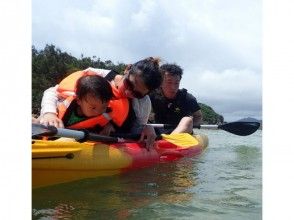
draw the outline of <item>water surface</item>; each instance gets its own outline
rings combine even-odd
[[[122,175],[84,180],[38,189],[32,190],[32,213],[33,219],[217,219],[242,219],[247,220],[262,219],[262,135],[260,130],[250,136],[244,137],[237,136],[223,131],[202,130],[200,132],[208,135],[210,143],[206,151],[198,158],[186,158],[174,163],[159,164],[150,168],[130,172]]]

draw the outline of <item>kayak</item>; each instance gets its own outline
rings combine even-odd
[[[35,188],[69,182],[87,178],[92,178],[97,177],[114,175],[126,172],[130,170],[148,167],[158,163],[170,162],[175,161],[183,157],[192,157],[200,154],[205,150],[208,145],[208,140],[207,136],[202,134],[192,135],[185,134],[184,139],[181,134],[172,135],[173,139],[162,137],[162,140],[157,140],[154,147],[148,150],[140,143],[133,141],[128,141],[121,143],[111,143],[113,144],[98,142],[78,142],[73,139],[63,138],[55,140],[32,140],[32,187]]]

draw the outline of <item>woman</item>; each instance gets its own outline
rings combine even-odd
[[[79,71],[79,73],[74,73],[65,78],[60,84],[46,90],[42,99],[41,110],[40,123],[46,125],[52,125],[58,127],[62,127],[64,126],[61,120],[57,116],[56,107],[59,100],[60,99],[64,98],[74,92],[74,90],[66,88],[68,80],[76,80],[84,74],[96,74],[105,77],[117,91],[113,93],[116,99],[124,98],[129,98],[131,101],[132,110],[123,126],[121,128],[117,127],[110,123],[106,125],[100,134],[108,135],[114,131],[137,133],[141,133],[140,141],[146,140],[145,141],[147,149],[153,146],[156,136],[154,128],[146,125],[151,109],[151,102],[148,94],[160,86],[162,79],[159,67],[160,59],[151,57],[149,57],[127,66],[124,72],[124,75],[121,75],[112,70],[108,70],[89,68],[83,71]]]

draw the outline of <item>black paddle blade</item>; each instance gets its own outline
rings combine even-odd
[[[254,133],[260,126],[260,123],[258,122],[248,122],[236,121],[238,122],[234,122],[223,124],[224,125],[219,125],[218,128],[229,132],[237,135],[244,136],[250,135]]]
[[[32,123],[32,138],[35,138],[39,136],[53,136],[57,133],[57,129],[53,126],[47,126],[39,124],[36,124]]]

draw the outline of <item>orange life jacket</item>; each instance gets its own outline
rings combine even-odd
[[[104,113],[98,116],[92,117],[88,119],[81,121],[67,127],[67,128],[76,129],[84,129],[91,128],[97,125],[99,125],[102,127],[106,125],[111,119],[116,125],[121,126],[126,119],[128,115],[129,107],[129,103],[128,99],[117,99],[115,100],[110,100],[108,107],[112,110],[108,113]],[[62,120],[67,110],[67,109],[71,103],[75,98],[74,96],[70,96],[67,98],[62,102],[58,104],[58,117]]]
[[[86,69],[87,70],[83,70],[75,72],[69,75],[60,82],[57,89],[58,95],[64,98],[66,98],[69,96],[73,96],[75,95],[75,91],[76,83],[79,78],[83,76],[90,75],[98,75],[102,76],[102,73],[96,72]],[[118,89],[113,86],[112,87],[112,91],[114,95],[115,98],[121,98],[121,95]]]
[[[114,96],[118,99],[111,99],[108,106],[112,111],[108,113],[103,113],[103,114],[77,123],[67,128],[81,129],[92,127],[96,125],[104,126],[111,120],[118,126],[120,127],[126,119],[128,115],[129,111],[129,102],[127,98],[119,98],[119,93],[118,89],[111,85]],[[100,75],[99,73],[89,70],[81,70],[83,71],[78,71],[71,74],[62,80],[59,85],[57,89],[58,95],[65,99],[65,100],[58,105],[58,117],[62,119],[68,107],[72,101],[75,97],[76,82],[80,77],[88,75]]]

